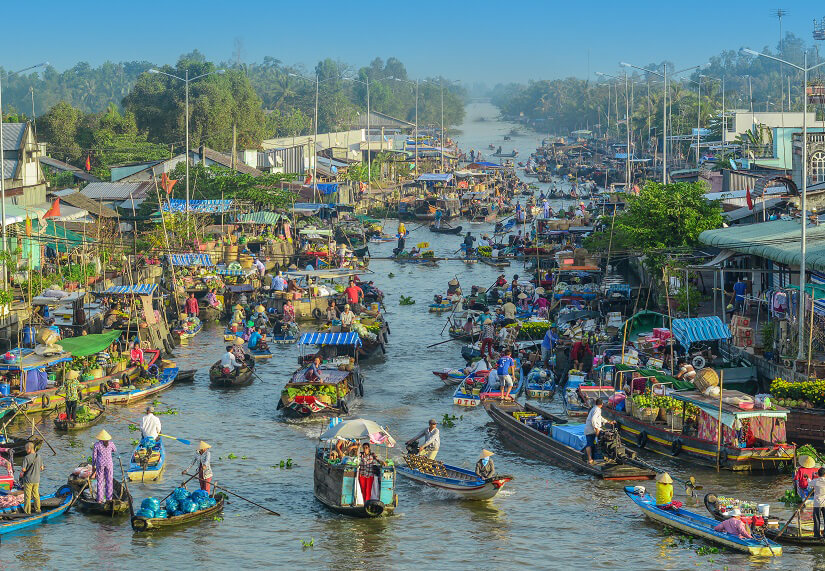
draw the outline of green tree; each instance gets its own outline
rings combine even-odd
[[[61,101],[53,107],[43,116],[38,121],[38,137],[48,142],[47,151],[55,157],[68,162],[75,162],[79,160],[82,150],[77,140],[78,131],[83,115],[81,111],[73,107],[65,101]]]

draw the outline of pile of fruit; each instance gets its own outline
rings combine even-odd
[[[313,396],[326,404],[335,405],[338,397],[336,387],[332,385],[307,385],[299,387],[288,387],[282,390],[282,394],[285,395],[288,401],[292,401],[297,395],[306,396]]]
[[[550,322],[546,321],[526,321],[521,323],[521,327],[518,335],[518,339],[523,340],[537,340],[543,338],[550,326]],[[510,324],[505,327],[514,327],[516,324]]]
[[[801,382],[791,382],[778,378],[771,382],[770,392],[776,404],[786,407],[807,408],[825,408],[825,380],[821,379],[817,379]]]
[[[491,257],[492,255],[492,247],[490,246],[479,246],[477,249],[477,253],[479,256],[486,257]]]

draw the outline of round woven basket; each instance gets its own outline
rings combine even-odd
[[[717,386],[719,383],[719,378],[717,373],[711,367],[705,367],[698,372],[694,382],[695,386],[700,392],[704,392],[708,388],[712,386]]]

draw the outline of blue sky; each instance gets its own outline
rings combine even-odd
[[[62,70],[84,60],[96,66],[106,60],[146,60],[158,63],[173,63],[179,54],[197,48],[214,60],[231,59],[237,38],[241,40],[245,62],[261,61],[265,55],[311,67],[321,58],[333,57],[361,67],[375,57],[397,57],[406,64],[411,77],[442,75],[470,82],[481,81],[492,85],[499,82],[586,75],[589,71],[615,72],[621,59],[640,65],[669,58],[682,68],[704,62],[719,51],[747,46],[757,49],[778,42],[778,22],[770,13],[779,7],[789,10],[782,27],[811,42],[812,19],[825,17],[825,2],[809,0],[777,1],[752,0],[746,3],[676,2],[669,0],[597,0],[549,1],[527,0],[455,2],[451,0],[399,2],[365,0],[343,1],[266,2],[200,1],[85,2],[4,0],[4,14],[15,22],[5,24],[0,39],[0,66],[15,70],[45,60]]]

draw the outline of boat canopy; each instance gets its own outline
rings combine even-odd
[[[0,371],[29,371],[71,360],[71,356],[64,347],[64,353],[54,355],[44,356],[35,353],[33,349],[25,348],[17,348],[9,352],[15,357],[14,362],[10,363],[4,362],[0,363]]]
[[[64,339],[59,342],[60,346],[74,357],[83,357],[103,351],[119,338],[122,332],[119,330],[113,330],[108,332],[99,334],[92,334]]]
[[[739,398],[752,401],[752,397],[738,391],[725,389],[722,394],[721,413],[721,422],[730,428],[739,428],[739,426],[734,427],[735,422],[744,418],[767,417],[777,418],[783,420],[787,419],[788,410],[775,404],[771,410],[759,409],[744,410],[735,405],[725,401],[732,398]],[[701,409],[713,419],[718,420],[720,406],[719,397],[710,397],[695,391],[674,391],[668,395],[676,399],[694,405]]]
[[[727,325],[723,323],[718,316],[675,319],[672,320],[672,332],[677,341],[681,344],[683,348],[688,349],[693,343],[705,341],[716,341],[729,339],[731,336],[731,332]]]
[[[291,270],[284,273],[290,277],[299,277],[321,279],[337,279],[349,277],[354,277],[364,273],[363,271],[357,271],[345,269],[326,269],[322,270]]]
[[[453,177],[453,173],[422,173],[417,179],[418,181],[427,182],[447,182],[451,181]]]
[[[233,199],[226,200],[188,200],[188,211],[196,213],[220,213],[229,211],[233,205]],[[187,209],[187,201],[183,199],[172,199],[167,203],[163,203],[163,212],[185,212]]]
[[[280,220],[283,215],[269,211],[258,211],[260,212],[243,213],[236,216],[235,221],[239,223],[250,223],[270,225],[275,225]]]
[[[393,447],[396,442],[386,429],[373,421],[360,418],[343,421],[337,417],[331,420],[329,428],[319,437],[321,441],[353,440],[362,441],[369,441],[370,443]]]
[[[313,227],[308,227],[300,230],[300,234],[306,237],[329,237],[333,236],[333,231],[330,229],[321,229]]]
[[[152,295],[157,290],[158,284],[132,284],[134,285],[112,286],[103,291],[102,294],[109,295],[126,295],[130,294],[139,295]]]
[[[298,345],[342,345],[361,346],[361,339],[357,332],[335,333],[328,333],[310,332],[302,334],[298,341]]]
[[[189,254],[171,254],[169,257],[173,266],[193,266],[197,265],[202,266],[212,266],[216,265],[213,263],[209,254],[187,253]]]

